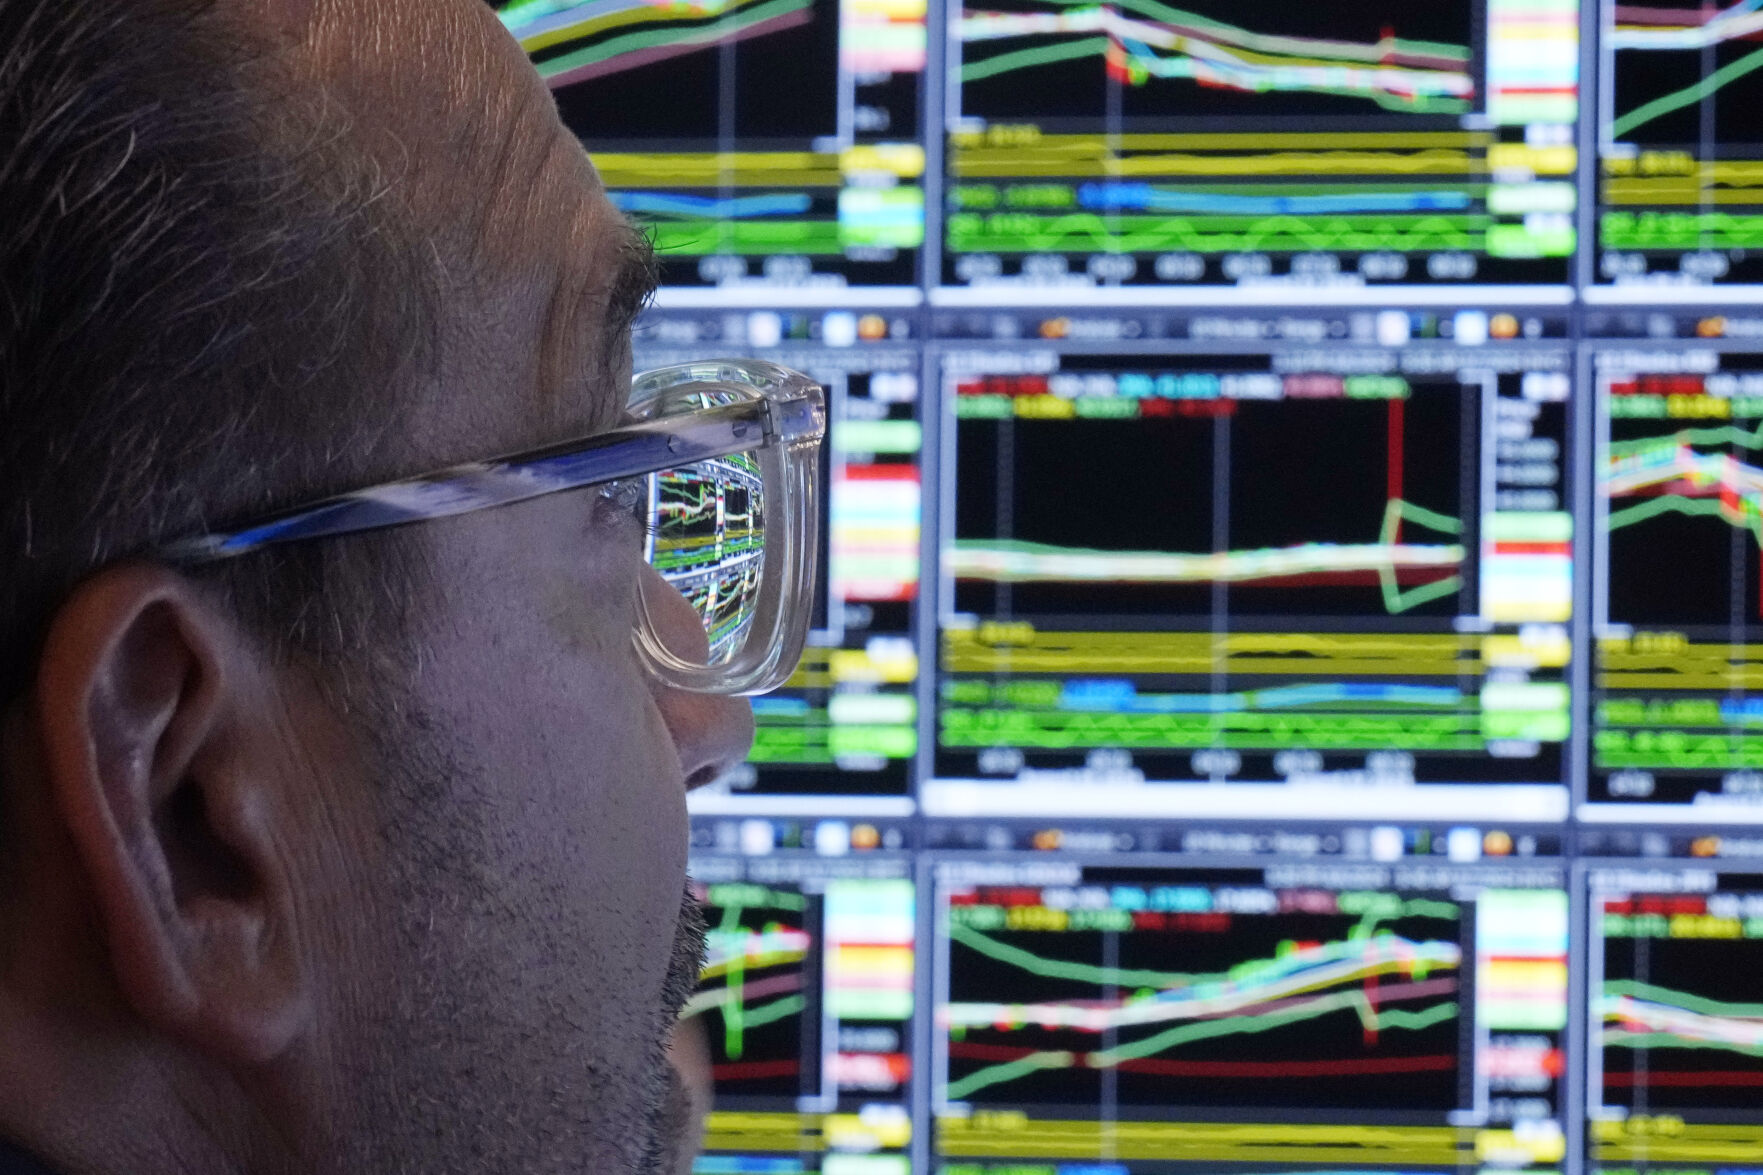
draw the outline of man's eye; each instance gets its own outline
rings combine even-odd
[[[627,524],[634,523],[644,534],[652,534],[657,530],[650,504],[647,478],[634,478],[608,483],[601,491],[600,496],[606,506],[616,513],[618,522]]]

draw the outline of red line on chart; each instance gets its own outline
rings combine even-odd
[[[800,1071],[800,1061],[792,1059],[752,1062],[734,1062],[712,1065],[713,1080],[750,1080],[767,1078],[797,1076]]]
[[[1388,463],[1386,496],[1388,501],[1396,502],[1404,500],[1405,464],[1405,446],[1404,429],[1405,405],[1401,399],[1391,399],[1388,403]],[[1399,541],[1402,521],[1398,514],[1394,531],[1391,537],[1392,541]]]
[[[1665,1087],[1738,1086],[1763,1087],[1763,1071],[1737,1070],[1715,1071],[1688,1071],[1654,1070],[1644,1073],[1605,1072],[1603,1082],[1606,1087],[1631,1088],[1637,1086]]]

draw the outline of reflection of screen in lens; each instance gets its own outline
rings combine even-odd
[[[691,603],[704,623],[712,662],[724,660],[738,648],[752,620],[760,583],[764,549],[764,488],[757,464],[750,455],[739,454],[658,473],[652,480],[654,532],[650,541],[649,562]]]

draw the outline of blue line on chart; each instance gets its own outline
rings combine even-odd
[[[801,716],[810,713],[810,707],[807,701],[797,697],[779,696],[751,698],[752,710],[756,716]]]
[[[1451,687],[1356,683],[1304,684],[1263,690],[1218,694],[1163,694],[1139,695],[1133,682],[1120,680],[1090,680],[1065,683],[1060,696],[1060,707],[1067,710],[1157,713],[1228,713],[1271,710],[1360,701],[1409,706],[1448,707],[1461,706],[1466,699],[1462,691]]]
[[[1078,188],[1078,204],[1084,208],[1108,210],[1139,209],[1157,211],[1257,215],[1464,210],[1471,206],[1471,197],[1466,192],[1446,190],[1412,192],[1366,193],[1278,196],[1253,196],[1224,193],[1160,189],[1144,183],[1085,183]]]
[[[813,200],[808,194],[786,193],[724,198],[631,191],[615,191],[608,194],[613,204],[623,212],[714,219],[739,219],[781,215],[798,215],[809,211]]]

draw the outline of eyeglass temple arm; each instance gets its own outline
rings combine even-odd
[[[468,513],[758,448],[773,443],[812,443],[824,430],[824,412],[811,396],[786,400],[754,400],[705,408],[686,416],[639,422],[586,438],[489,461],[463,464],[411,478],[364,488],[273,515],[239,529],[210,533],[166,544],[151,552],[153,557],[172,563],[200,564],[238,556],[274,544],[351,534]]]

